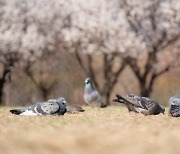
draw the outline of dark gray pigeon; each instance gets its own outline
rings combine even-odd
[[[103,103],[102,98],[98,91],[94,88],[92,80],[91,80],[89,77],[85,79],[85,83],[84,94],[84,100],[87,105],[89,105],[93,103],[98,103],[101,108],[103,108],[107,106],[107,105]]]
[[[30,106],[25,107],[21,109],[13,109],[9,111],[13,114],[26,116],[30,116],[47,115],[64,115],[66,112],[67,111],[66,106],[66,100],[64,98],[60,97],[61,98],[49,100],[45,102],[41,102]]]
[[[169,116],[178,117],[180,117],[180,95],[174,95],[176,96],[172,96],[169,100]]]
[[[157,103],[158,102],[153,99],[146,97],[142,97],[131,94],[129,95],[124,97],[119,95],[116,95],[116,99],[114,99],[114,101],[120,103],[125,104],[128,109],[129,112],[134,111],[132,112],[141,113],[145,115],[156,115],[162,113],[164,114],[165,110],[165,108]]]

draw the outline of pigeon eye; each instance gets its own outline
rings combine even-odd
[[[176,104],[176,101],[171,102],[174,104]]]
[[[63,99],[62,104],[65,105],[66,103],[65,99],[64,101]]]

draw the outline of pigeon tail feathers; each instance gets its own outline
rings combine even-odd
[[[67,112],[71,113],[74,112],[84,112],[85,111],[81,106],[77,105],[68,105],[67,108]]]
[[[14,109],[10,110],[11,113],[16,115],[20,115],[22,113],[21,110],[17,109]]]
[[[124,103],[122,104],[128,103],[132,103],[130,102],[123,97],[117,94],[116,95],[117,98],[112,100],[119,103]]]

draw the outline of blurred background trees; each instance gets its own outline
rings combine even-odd
[[[46,0],[32,0],[28,1],[24,0],[0,0],[0,100],[1,104],[12,105],[23,105],[42,100],[64,96],[72,103],[80,104],[84,102],[82,98],[85,76],[90,76],[93,80],[96,87],[103,96],[107,104],[110,105],[112,96],[116,93],[135,93],[144,96],[149,96],[158,89],[163,89],[167,86],[163,84],[158,79],[170,81],[174,80],[178,84],[173,84],[168,85],[168,89],[173,89],[167,95],[178,93],[180,81],[178,80],[180,51],[179,52],[180,36],[180,1],[158,0],[153,1],[149,0],[145,3],[141,0],[132,1],[128,0],[100,0],[98,1],[92,0],[88,2],[81,0],[72,1],[58,0],[54,0],[50,1]],[[156,95],[152,95],[162,102],[161,98]],[[163,96],[163,91],[158,91],[159,95]],[[168,75],[162,75],[168,72]]]
[[[138,1],[133,4],[131,1],[125,0],[120,3],[121,9],[124,9],[127,21],[131,31],[133,32],[136,37],[136,39],[141,38],[142,44],[145,44],[145,48],[142,52],[146,53],[143,55],[144,59],[144,65],[140,64],[139,66],[139,58],[141,55],[135,57],[131,57],[127,56],[125,58],[131,69],[134,73],[137,79],[139,84],[140,92],[141,96],[149,96],[152,92],[154,83],[156,79],[176,66],[179,58],[177,55],[180,52],[177,45],[179,44],[180,32],[180,12],[178,4],[176,1],[164,1],[160,0],[154,1],[149,1],[145,4],[142,5],[143,1]],[[162,64],[164,60],[167,61],[163,64]],[[169,47],[173,45],[173,49]]]

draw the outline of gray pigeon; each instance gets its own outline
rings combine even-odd
[[[66,100],[64,98],[60,97],[61,98],[49,100],[45,102],[41,102],[30,106],[25,107],[21,109],[13,109],[9,111],[13,114],[19,115],[30,116],[47,115],[64,115],[66,112],[67,111],[66,106]]]
[[[129,111],[130,112],[132,111],[137,113],[141,113],[145,115],[156,115],[162,113],[164,114],[165,110],[165,108],[157,103],[158,102],[153,99],[147,97],[143,97],[137,96],[133,94],[131,94],[129,95],[124,97],[119,95],[116,95],[116,99],[114,99],[114,101],[120,103],[125,104]]]
[[[102,98],[98,91],[94,88],[92,80],[88,77],[88,78],[85,79],[85,83],[84,94],[84,100],[87,105],[89,105],[95,102],[98,103],[99,103],[100,107],[102,108],[107,107],[107,105],[103,103]]]
[[[172,96],[169,100],[169,116],[178,117],[180,116],[180,95],[174,95],[176,96]]]

